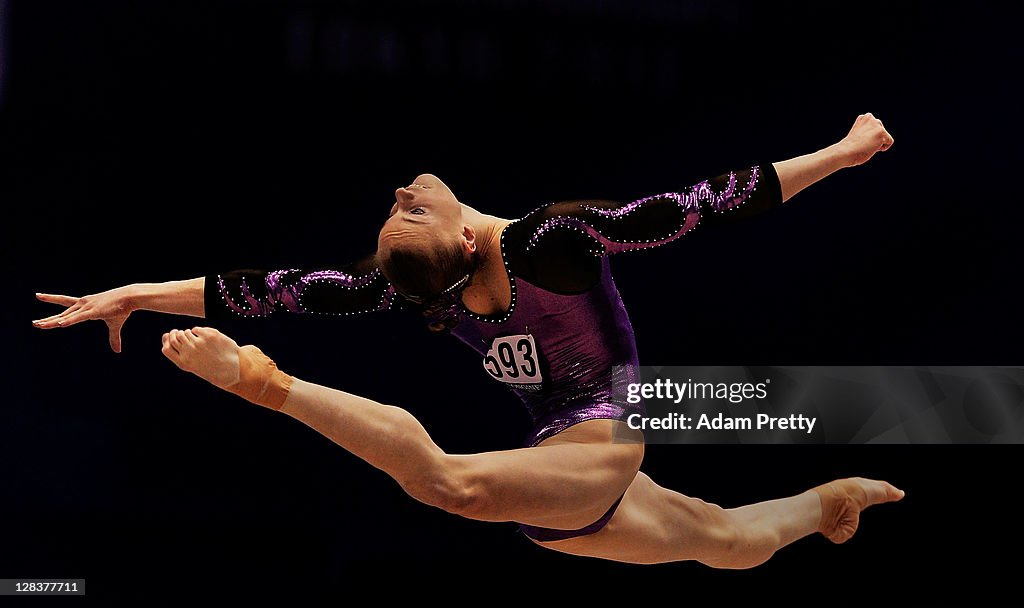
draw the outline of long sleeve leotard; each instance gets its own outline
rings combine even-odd
[[[675,241],[699,225],[748,217],[782,205],[781,184],[772,164],[766,162],[705,180],[681,191],[649,196],[625,203],[605,200],[574,200],[547,204],[508,224],[500,234],[500,250],[512,292],[509,309],[495,315],[479,315],[458,304],[460,321],[450,332],[481,354],[483,371],[519,395],[535,424],[525,444],[533,446],[576,423],[597,418],[623,419],[643,408],[614,398],[611,388],[616,380],[629,381],[639,365],[632,327],[613,280],[608,258],[612,254],[655,247]],[[214,319],[232,315],[254,317],[282,313],[348,315],[396,308],[402,301],[370,256],[356,263],[331,269],[258,271],[242,270],[206,277],[206,317]]]
[[[389,309],[397,305],[396,292],[380,271],[375,256],[371,255],[356,262],[331,268],[266,270],[237,270],[221,274],[206,276],[204,298],[206,319],[216,319],[234,315],[248,317],[264,317],[283,312],[343,316]]]

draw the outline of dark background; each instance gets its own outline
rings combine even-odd
[[[85,577],[90,596],[152,603],[171,596],[290,594],[343,600],[359,589],[389,600],[401,595],[479,602],[521,596],[539,602],[583,597],[718,601],[781,599],[789,603],[1019,601],[1019,561],[996,557],[1022,540],[1012,493],[1020,478],[1017,446],[651,446],[644,469],[662,484],[728,507],[794,493],[837,476],[860,475],[889,479],[909,492],[904,504],[868,511],[857,538],[837,549],[819,536],[799,543],[752,572],[714,571],[695,564],[629,566],[560,555],[533,546],[510,525],[466,521],[419,505],[381,474],[296,422],[245,403],[176,370],[159,352],[160,333],[195,322],[141,312],[127,322],[122,356],[110,353],[101,323],[45,334],[28,323],[55,310],[31,299],[35,290],[80,295],[134,282],[187,278],[239,267],[313,266],[348,261],[371,251],[395,189],[423,171],[438,174],[465,203],[510,218],[551,200],[587,197],[630,199],[670,190],[764,159],[780,160],[815,151],[842,138],[860,113],[873,112],[896,138],[893,149],[806,190],[777,212],[613,261],[620,290],[631,312],[643,363],[660,365],[1021,364],[1020,284],[1019,99],[1013,92],[1023,57],[1012,14],[980,2],[940,9],[933,3],[502,1],[416,3],[360,2],[6,0],[3,4],[2,128],[6,361],[0,417],[0,577]],[[529,422],[511,396],[479,374],[475,355],[450,338],[430,334],[416,317],[382,312],[359,320],[286,319],[221,325],[238,340],[257,343],[294,375],[409,408],[447,451],[464,452],[516,447]]]

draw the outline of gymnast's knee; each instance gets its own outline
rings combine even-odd
[[[465,466],[455,457],[445,454],[441,454],[416,475],[411,476],[408,480],[400,481],[400,484],[407,493],[418,501],[456,515],[472,519],[485,519],[492,511],[493,501],[484,484],[479,483]]]

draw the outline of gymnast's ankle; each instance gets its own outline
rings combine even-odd
[[[224,388],[229,392],[236,394],[251,402],[277,411],[281,409],[288,395],[294,378],[278,369],[275,363],[258,348],[252,345],[248,345],[239,348],[239,382]]]

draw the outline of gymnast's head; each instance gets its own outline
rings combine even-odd
[[[377,260],[384,275],[396,290],[407,299],[425,305],[427,309],[437,308],[440,303],[450,307],[452,302],[438,302],[442,297],[456,295],[466,283],[476,263],[476,236],[472,227],[464,221],[462,205],[443,181],[431,174],[421,174],[408,186],[395,190],[396,199],[378,237]],[[443,329],[452,325],[441,319],[431,323],[431,329]]]

